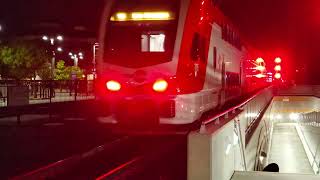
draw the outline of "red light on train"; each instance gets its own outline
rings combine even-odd
[[[279,64],[280,63],[282,62],[282,59],[278,57],[276,58],[275,59],[275,63]]]
[[[274,77],[277,79],[281,79],[281,74],[280,73],[276,73]]]
[[[121,84],[119,82],[112,80],[111,80],[107,82],[106,85],[106,86],[109,91],[117,92],[115,91],[120,91],[121,87]]]
[[[153,84],[153,90],[157,92],[163,92],[167,90],[168,86],[168,82],[162,79],[158,80]]]

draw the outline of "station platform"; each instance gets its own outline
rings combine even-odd
[[[320,116],[318,113],[320,109],[320,99],[315,96],[278,96],[274,97],[269,107],[270,110],[264,116],[265,119],[269,119],[272,123],[271,128],[271,138],[269,146],[268,155],[265,164],[276,163],[279,167],[279,172],[247,171],[236,171],[231,178],[231,180],[298,180],[302,179],[307,180],[311,180],[320,179],[319,173],[320,147]]]
[[[269,115],[272,121],[272,139],[270,145],[270,150],[267,163],[276,163],[279,165],[280,173],[314,174],[318,172],[318,167],[313,167],[318,160],[316,155],[320,141],[319,132],[320,128],[314,126],[319,121],[315,115],[309,116],[313,113],[319,111],[320,100],[318,97],[310,96],[277,96],[279,97],[274,97],[273,102],[270,106],[271,110]]]
[[[211,124],[202,127],[200,131],[193,132],[189,137],[189,150],[188,179],[229,180],[240,180],[244,179],[249,180],[258,179],[256,180],[300,179],[311,180],[320,178],[319,174],[320,160],[320,99],[318,95],[313,93],[317,90],[313,87],[312,90],[305,93],[299,92],[305,89],[298,87],[299,93],[295,90],[289,91],[274,91],[272,89],[266,89],[262,91],[245,103],[240,105],[240,108],[232,109],[223,113],[218,117],[210,119]],[[274,164],[278,165],[279,169],[274,166],[270,169],[265,169],[269,164]],[[270,90],[272,93],[270,97]]]
[[[319,176],[312,175],[298,174],[283,174],[275,173],[257,172],[235,172],[231,180],[318,180],[319,178]]]
[[[272,142],[271,147],[270,156],[267,163],[277,163],[280,168],[280,173],[288,173],[309,174],[313,174],[313,171],[308,159],[307,155],[305,151],[296,129],[296,125],[293,123],[279,123],[274,125],[273,129]]]
[[[161,157],[159,161],[155,161],[150,158],[147,153],[143,153],[144,160],[136,164],[125,166],[121,168],[135,169],[138,164],[141,169],[135,175],[145,174],[148,167],[161,164],[161,168],[150,168],[160,170],[158,173],[168,173],[165,167],[177,163],[176,167],[183,167],[173,173],[171,169],[169,174],[177,179],[186,175],[187,177],[181,179],[196,180],[286,180],[299,180],[297,179],[311,180],[320,179],[319,173],[320,161],[320,98],[314,95],[280,94],[275,95],[273,87],[269,87],[258,92],[247,100],[218,114],[203,120],[199,128],[191,131],[187,134],[179,137],[179,148],[172,148],[170,156],[162,154],[156,156]],[[78,116],[77,118],[65,120],[62,125],[56,127],[61,128],[70,121],[76,121],[86,123],[84,116]],[[113,173],[125,177],[130,176],[132,170],[120,170],[116,167],[118,170]],[[273,172],[266,172],[264,168],[272,163],[276,163],[279,167],[279,173],[276,169],[267,170]],[[45,171],[46,175],[54,176],[60,177],[58,172],[52,175],[51,168],[39,171],[39,175]],[[103,129],[102,123],[98,121],[94,125]],[[81,156],[81,160],[77,159],[75,160],[83,162],[87,168],[86,160]],[[28,116],[22,116],[25,120],[27,123]],[[53,128],[49,122],[49,126],[44,126],[47,128]],[[108,175],[110,171],[102,173]],[[94,162],[99,167],[99,162]],[[181,157],[175,161],[175,157]],[[147,145],[143,145],[144,150]],[[157,174],[148,172],[147,174]],[[69,169],[63,169],[67,172]],[[95,161],[92,154],[92,159]]]

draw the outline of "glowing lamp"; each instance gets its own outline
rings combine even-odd
[[[281,67],[282,66],[279,65],[275,66],[275,71],[281,71]]]
[[[121,90],[121,84],[119,82],[112,80],[110,82],[109,80],[106,84],[107,89],[110,91],[116,92]]]
[[[280,63],[282,62],[282,59],[278,57],[276,58],[275,59],[275,63],[279,64]]]
[[[281,74],[280,73],[276,73],[275,76],[276,79],[281,79]]]
[[[258,66],[257,65],[256,70],[261,71],[263,71],[267,69],[263,66]]]
[[[163,92],[167,90],[168,86],[168,82],[162,79],[158,80],[153,84],[153,90],[157,92]]]
[[[261,58],[257,58],[256,63],[258,63],[259,64],[264,62],[264,59],[260,57]]]
[[[265,78],[267,76],[262,74],[257,74],[256,77],[259,78]]]
[[[117,20],[121,21],[125,21],[127,18],[127,14],[125,13],[118,13],[116,14]]]
[[[166,12],[136,12],[132,13],[132,19],[135,20],[169,20],[170,18],[170,13]]]
[[[174,19],[170,13],[168,12],[163,11],[160,11],[156,12],[133,12],[129,13],[119,12],[112,16],[110,20],[113,21],[146,21],[165,20],[170,20]]]

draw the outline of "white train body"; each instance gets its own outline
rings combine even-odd
[[[102,24],[100,34],[100,59],[98,63],[99,97],[110,104],[111,116],[116,122],[126,118],[130,120],[133,116],[144,117],[148,114],[154,115],[160,124],[189,124],[199,119],[202,114],[219,106],[232,99],[240,96],[243,92],[244,86],[248,86],[245,82],[243,65],[248,55],[237,31],[215,6],[211,0],[139,0],[125,4],[128,1],[116,0],[107,5],[104,14],[105,20]]]

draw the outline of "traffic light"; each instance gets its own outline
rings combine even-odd
[[[256,62],[257,64],[264,63],[264,59],[260,57],[256,59]]]
[[[275,61],[275,65],[274,69],[275,71],[274,75],[275,73],[274,77],[275,79],[280,80],[282,77],[281,73],[282,67],[281,68],[282,59],[280,57],[276,57],[274,63]]]
[[[274,71],[278,71],[276,72],[281,71],[282,67],[281,69],[281,65],[276,65],[274,69],[276,70]]]
[[[280,73],[276,73],[275,76],[276,79],[281,79],[281,77],[282,77]]]
[[[277,57],[276,59],[275,57],[275,62],[276,64],[280,64],[282,61],[283,60],[279,57]]]

